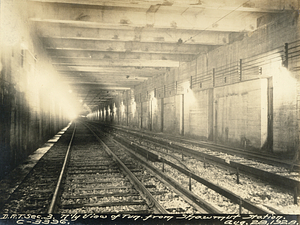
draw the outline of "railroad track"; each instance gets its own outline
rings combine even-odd
[[[64,160],[67,149],[66,147],[68,144],[72,135],[71,127],[61,136],[57,143],[54,144],[44,155],[23,180],[16,181],[20,184],[13,190],[5,194],[6,198],[0,202],[0,214],[9,213],[30,213],[34,214],[47,213],[47,211],[51,201],[51,197],[54,192],[56,183],[58,179]],[[18,171],[21,173],[24,171]]]
[[[150,214],[157,213],[161,214],[176,213],[220,213],[215,208],[199,204],[199,199],[194,200],[197,203],[184,199],[180,196],[163,182],[150,173],[138,163],[127,155],[115,142],[103,135],[96,134],[92,131],[83,125],[79,124],[77,128],[73,125],[73,131],[69,130],[66,135],[57,143],[57,147],[51,148],[25,179],[3,205],[1,213],[31,213],[35,214],[56,213],[66,214],[75,213],[96,213],[109,214],[113,213]],[[202,206],[206,206],[205,210]]]
[[[243,198],[232,191],[215,184],[200,176],[183,164],[189,165],[188,161],[180,162],[180,155],[172,154],[171,160],[167,157],[162,157],[163,154],[155,154],[156,150],[150,150],[126,136],[105,133],[79,124],[76,133],[74,125],[66,133],[54,147],[50,149],[27,177],[11,195],[3,206],[0,212],[5,213],[61,213],[65,214],[82,213],[100,213],[104,214],[127,213],[141,214],[164,213],[208,213],[212,214],[229,213],[281,213],[277,209],[270,207],[263,207]],[[207,201],[206,197],[216,199],[222,199],[233,207],[225,211],[218,207],[219,202]],[[125,150],[131,154],[130,158]],[[60,171],[60,167],[66,169]],[[58,185],[52,185],[57,181]],[[110,134],[118,141],[114,140]]]
[[[287,189],[295,193],[295,203],[296,201],[296,195],[300,195],[300,181],[299,183],[300,174],[297,170],[299,165],[291,164],[285,161],[281,161],[277,158],[272,157],[266,161],[265,156],[261,156],[253,153],[249,153],[246,158],[242,157],[236,157],[235,153],[237,149],[222,146],[206,144],[200,144],[198,145],[192,142],[186,140],[184,141],[190,145],[180,143],[177,141],[159,138],[155,137],[151,135],[130,130],[113,127],[118,131],[126,135],[132,135],[137,137],[136,141],[141,143],[147,141],[152,144],[178,152],[184,155],[194,157],[199,160],[209,163],[217,164],[229,169],[234,170],[238,173],[242,173],[250,175],[262,180],[270,182],[270,183]],[[255,159],[261,159],[258,161],[250,159],[252,154],[256,155]],[[296,171],[292,172],[290,168],[294,168]],[[228,150],[230,153],[224,153]],[[223,150],[220,153],[219,150]],[[261,163],[266,162],[268,163]]]
[[[279,156],[264,152],[253,151],[245,149],[231,147],[210,142],[201,141],[185,138],[178,136],[174,137],[173,135],[165,134],[165,133],[159,136],[156,134],[144,131],[140,131],[132,130],[125,128],[121,126],[112,126],[105,124],[100,124],[103,126],[109,127],[109,128],[129,133],[134,134],[143,138],[143,139],[154,140],[158,143],[165,145],[171,143],[175,144],[180,142],[181,146],[184,144],[191,146],[191,145],[202,148],[208,149],[216,152],[234,155],[242,157],[246,159],[254,159],[260,162],[273,165],[280,166],[286,168],[290,172],[295,171],[300,173],[300,167],[298,159],[283,159]]]
[[[173,186],[177,186],[178,190],[183,186],[187,186],[188,192],[194,194],[194,196],[202,196],[206,195],[214,199],[217,199],[217,201],[211,201],[208,203],[216,206],[220,203],[230,205],[230,209],[226,212],[219,208],[220,212],[225,213],[258,213],[262,214],[269,213],[275,213],[280,212],[274,209],[270,210],[266,208],[258,206],[230,191],[218,185],[216,185],[209,181],[200,177],[187,168],[182,164],[179,167],[178,164],[171,161],[165,158],[164,156],[158,155],[149,150],[149,148],[142,147],[138,145],[133,142],[128,138],[123,138],[118,135],[114,135],[114,133],[110,132],[114,137],[114,139],[126,147],[128,151],[132,152],[134,156],[140,155],[144,157],[143,164],[147,164],[147,161],[152,161],[154,166],[146,165],[157,174],[160,174],[165,180],[169,180],[171,183],[174,182]],[[182,178],[182,173],[185,177],[184,176],[184,180],[181,184],[171,180],[173,179],[169,177],[174,177],[174,179],[178,180]],[[209,188],[209,194],[207,191],[201,192],[198,191],[204,188],[199,186],[204,185]],[[172,172],[167,175],[167,166],[171,167]],[[176,159],[176,163],[180,160]]]
[[[151,180],[156,179],[154,186],[160,186],[159,181],[167,186],[173,190],[169,192],[162,196],[156,196],[156,198],[165,203],[168,207],[167,211],[174,213],[211,213],[218,214],[222,212],[215,207],[198,196],[189,191],[183,187],[177,182],[171,178],[166,176],[160,171],[149,163],[148,160],[149,159],[152,161],[160,161],[156,158],[151,157],[146,160],[139,156],[129,148],[123,145],[119,142],[110,137],[110,135],[104,133],[96,127],[94,127],[100,135],[107,136],[103,140],[107,146],[113,146],[118,149],[123,149],[130,153],[132,157],[146,168],[152,173]],[[180,205],[182,205],[182,200],[178,201],[177,197],[184,199],[189,204],[194,207],[193,211],[186,212]],[[166,201],[165,198],[171,199]],[[171,200],[171,204],[167,202]],[[154,185],[150,184],[150,187]],[[158,194],[159,192],[153,192]],[[175,201],[173,199],[175,195]]]
[[[144,135],[140,138],[136,139],[129,135],[131,132],[126,130],[120,136],[120,133],[116,134],[110,129],[109,132],[113,135],[119,140],[124,139],[122,140],[126,146],[125,139],[129,140],[131,146],[136,146],[133,148],[139,149],[140,152],[147,151],[145,148],[150,149],[156,149],[151,152],[157,152],[157,149],[164,149],[167,153],[169,149],[173,156],[175,151],[179,159],[181,154],[184,158],[192,157],[202,161],[204,165],[213,164],[220,164],[224,167],[232,171],[233,169],[233,173],[231,175],[236,176],[237,183],[246,183],[243,181],[241,182],[239,181],[240,173],[246,172],[248,174],[254,175],[257,177],[263,178],[264,182],[268,182],[273,185],[277,185],[285,187],[289,193],[284,195],[289,197],[289,202],[293,201],[297,206],[297,200],[299,193],[296,191],[299,186],[298,181],[282,176],[276,174],[269,177],[269,172],[254,168],[249,165],[245,165],[242,160],[240,163],[228,161],[219,158],[214,155],[210,155],[204,154],[194,150],[181,146],[172,143],[171,146],[167,141],[165,145],[163,145],[157,140],[153,141],[153,138],[150,142],[149,138]],[[262,193],[250,193],[254,196],[253,200],[258,196],[261,198],[280,198],[280,192],[282,191],[276,189],[276,196],[271,196],[273,195],[266,192]],[[281,211],[267,204],[263,206],[272,211],[276,213],[280,213]],[[215,189],[219,189],[219,187],[212,187],[215,186],[206,180],[202,180],[201,182]],[[168,159],[164,161],[174,168],[177,166],[172,163],[168,163]],[[187,175],[191,172],[188,171],[182,171],[182,167],[180,172]],[[234,201],[238,201],[238,196],[234,197],[229,197]],[[201,179],[196,177],[192,175],[195,179],[200,181]],[[233,196],[234,193],[227,194],[227,196]],[[226,172],[223,172],[225,177],[228,179],[228,176],[226,176]],[[145,153],[149,158],[150,153]],[[250,171],[247,171],[248,167],[250,167]],[[224,193],[227,191],[218,191]],[[196,171],[201,169],[197,168]],[[229,178],[232,179],[232,176]],[[282,197],[283,199],[286,197]],[[128,146],[128,140],[127,143]]]
[[[88,130],[81,127],[74,138],[72,149],[69,160],[68,166],[65,171],[66,175],[64,184],[62,185],[63,191],[56,207],[54,205],[53,210],[49,209],[49,213],[55,212],[64,213],[126,213],[130,212],[137,213],[144,213],[161,212],[162,209],[155,208],[155,205],[152,201],[149,196],[140,197],[141,189],[137,184],[132,184],[133,176],[132,171],[138,172],[142,172],[140,168],[131,161],[127,161],[123,164],[116,160],[109,148],[99,144],[97,138],[91,133],[87,134]],[[131,172],[126,171],[126,165],[130,166]],[[55,205],[56,201],[52,204]]]

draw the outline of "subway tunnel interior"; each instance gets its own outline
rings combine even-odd
[[[104,123],[125,126],[129,128],[182,136],[250,150],[279,155],[283,158],[299,159],[299,110],[300,90],[299,81],[300,59],[299,16],[299,0],[215,0],[211,1],[193,0],[97,0],[1,0],[0,65],[0,179],[71,121],[81,118],[100,121]]]

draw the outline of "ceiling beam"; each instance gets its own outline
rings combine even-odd
[[[53,60],[60,60],[66,58],[88,58],[92,59],[117,60],[130,60],[134,59],[143,60],[166,60],[179,61],[184,62],[193,60],[196,56],[192,54],[184,54],[164,53],[158,54],[158,53],[134,52],[113,52],[105,51],[107,52],[101,51],[86,51],[83,49],[67,49],[61,50],[49,49],[48,52],[50,56],[51,56]]]
[[[84,94],[85,92],[86,94],[87,86],[89,90],[98,90],[96,91],[107,90],[119,91],[130,90],[131,88],[132,87],[120,86],[116,85],[112,86],[108,86],[96,84],[92,82],[79,82],[75,83],[72,83],[70,84],[74,90],[74,91],[83,90]]]
[[[152,76],[147,76],[147,74],[146,73],[141,76],[136,76],[132,73],[134,72],[127,71],[126,73],[122,73],[119,71],[117,71],[117,73],[102,72],[94,71],[74,71],[66,70],[62,70],[58,73],[62,76],[67,77],[65,78],[72,77],[77,77],[83,79],[87,77],[100,78],[111,78],[116,77],[118,80],[120,76],[121,77],[126,77],[126,75],[129,75],[131,77],[143,77],[148,78]],[[112,70],[111,72],[113,72]]]
[[[117,94],[117,95],[109,93],[106,93],[107,92],[110,92],[110,90],[99,90],[100,91],[95,92],[95,94],[89,98],[93,98],[93,96],[101,96],[101,98],[102,99],[98,98],[100,100],[106,98],[109,98],[118,96],[119,93],[124,91],[125,90],[120,90]],[[77,95],[77,97],[81,98],[83,101],[84,96],[87,100],[88,99],[90,95],[89,96],[85,96],[87,95],[87,93],[83,93],[79,92]],[[104,92],[102,91],[106,91],[105,92],[104,94]]]
[[[73,84],[88,85],[97,85],[110,86],[114,86],[119,85],[121,87],[133,87],[138,84],[135,82],[130,82],[126,83],[122,82],[106,82],[100,83],[96,82],[82,81],[66,81],[65,83],[69,84],[69,85]]]
[[[111,29],[106,29],[78,27],[73,27],[56,24],[48,24],[48,26],[41,26],[40,32],[40,36],[43,36],[45,38],[62,39],[66,39],[100,41],[106,41],[117,42],[122,41],[126,42],[135,41],[141,42],[156,43],[177,43],[179,39],[184,40],[182,41],[189,40],[186,44],[216,45],[223,45],[229,43],[229,37],[230,33],[226,32],[206,31],[199,34],[199,31],[191,30],[165,29],[145,29],[125,30],[119,29],[115,30]]]
[[[76,71],[60,71],[59,73],[61,76],[66,78],[71,77],[78,77],[78,79],[84,79],[87,77],[91,77],[94,79],[108,79],[112,78],[119,79],[130,77],[131,79],[136,78],[150,78],[154,75],[153,74],[145,73],[141,73],[139,74],[127,71],[126,73],[118,72],[96,72]]]
[[[242,4],[245,0],[236,0],[231,6],[230,10],[224,10],[219,5],[211,7],[208,5],[198,8],[192,7],[185,3],[182,8],[178,8],[171,6],[167,7],[161,4],[153,5],[152,3],[148,4],[148,9],[134,10],[130,7],[116,6],[80,4],[30,2],[33,5],[28,7],[34,9],[30,14],[31,21],[65,24],[76,26],[96,28],[119,29],[145,28],[150,27],[165,29],[167,28],[171,29],[198,30],[206,30],[235,32],[248,31],[252,31],[256,29],[256,22],[261,13],[257,13],[239,12],[238,9],[248,5]],[[158,8],[154,13],[150,9],[154,6]],[[133,4],[126,4],[129,6]]]
[[[59,59],[55,58],[51,61],[53,65],[62,66],[89,66],[110,67],[179,67],[179,61],[165,60],[141,60],[137,59],[127,60],[106,60],[108,59],[97,60],[88,58],[86,59],[78,58],[80,59]]]
[[[85,102],[87,102],[94,98],[96,95],[97,97],[96,96],[95,101],[99,101],[107,99],[116,97],[117,96],[113,96],[105,97],[107,96],[102,96],[101,92],[97,92],[98,94],[92,96],[86,97],[86,94],[81,94],[77,95],[77,97],[82,99],[82,101],[84,97],[86,99]]]
[[[169,29],[190,30],[199,31],[199,34],[204,31],[234,32],[251,32],[255,30],[257,26],[256,25],[257,17],[250,18],[246,21],[239,19],[226,19],[220,20],[220,22],[218,18],[212,18],[205,23],[202,22],[206,20],[205,18],[199,18],[198,21],[192,21],[183,23],[184,19],[178,20],[177,18],[178,23],[181,22],[178,26],[176,21],[172,21],[168,24],[167,22],[161,23],[156,21],[156,24],[138,23],[129,23],[125,25],[121,24],[120,22],[116,23],[102,22],[96,22],[61,19],[48,19],[36,17],[31,17],[29,20],[33,22],[37,22],[55,24],[73,26],[78,27],[109,29],[126,30],[147,29],[147,27],[164,30]],[[161,20],[164,21],[164,19]]]
[[[100,94],[102,96],[119,96],[117,95],[125,90],[112,90],[114,91],[108,90],[103,90],[91,89],[89,92],[89,94]],[[82,93],[84,92],[80,92],[80,90],[77,90],[77,96],[87,95],[86,94],[86,92]]]
[[[86,83],[86,81],[98,83],[111,82],[133,82],[139,82],[147,80],[149,78],[143,77],[125,76],[119,76],[117,80],[117,81],[115,77],[85,77],[85,78],[73,76],[73,77],[70,76],[64,79],[67,82],[85,81]]]
[[[125,86],[128,85],[135,84],[147,80],[147,78],[124,76],[125,77],[122,77],[116,81],[116,79],[115,78],[105,79],[90,79],[92,78],[79,79],[75,77],[70,78],[66,79],[65,80],[66,83],[89,82],[97,83],[99,84],[114,83],[118,84],[123,83],[121,84]]]
[[[43,43],[47,50],[48,49],[85,49],[85,51],[102,51],[125,52],[135,52],[158,53],[158,54],[163,53],[190,54],[196,54],[200,52],[207,51],[207,46],[198,45],[194,45],[184,44],[181,42],[173,44],[167,43],[154,43],[134,42],[136,41],[128,42],[118,42],[89,40],[67,39],[50,39],[46,38]]]
[[[96,75],[103,75],[107,76],[110,75],[117,76],[118,74],[122,76],[134,76],[149,77],[165,73],[166,71],[167,70],[161,68],[157,69],[153,68],[140,68],[140,69],[133,67],[126,67],[124,68],[120,67],[116,68],[104,67],[91,67],[75,66],[71,66],[67,67],[57,66],[56,69],[59,73],[66,72],[93,72],[98,74]]]
[[[151,50],[151,49],[147,51],[147,49],[143,50],[112,50],[108,48],[109,49],[97,49],[89,48],[91,49],[81,48],[69,48],[51,47],[46,47],[47,50],[62,51],[73,51],[98,52],[106,52],[125,53],[130,52],[134,53],[147,54],[178,54],[182,55],[183,54],[192,55],[190,54],[194,55],[198,54],[196,52],[192,53],[191,53],[187,51],[181,51],[174,49],[174,51],[170,50],[165,50],[160,51],[156,50],[156,51]],[[206,47],[206,46],[201,49],[203,50],[198,52],[198,53],[205,52],[207,52]]]
[[[115,97],[114,96],[108,97],[100,97],[96,95],[97,96],[91,96],[93,97],[84,98],[86,99],[82,101],[88,105],[92,105],[99,102],[109,100],[107,99],[111,99]]]
[[[155,1],[154,0],[148,1],[117,1],[97,0],[99,1],[85,0],[29,0],[32,2],[55,3],[61,4],[78,5],[82,7],[97,6],[105,7],[112,10],[124,10],[124,8],[127,10],[138,11],[147,10],[149,7],[149,5],[158,5],[161,7],[166,7],[171,6],[174,10],[178,10],[182,8],[186,9],[188,7],[199,9],[204,8],[215,9],[219,9],[231,11],[235,9],[237,11],[277,13],[283,10],[292,10],[297,7],[297,0],[273,1],[267,0],[263,1],[257,0],[253,0],[249,3],[243,3],[246,1],[236,1],[224,0],[220,1],[216,0],[203,2],[198,0],[174,0],[168,4],[165,4],[164,1],[159,0]]]

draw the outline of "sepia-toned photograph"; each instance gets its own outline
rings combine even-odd
[[[300,0],[0,0],[0,225],[30,224],[103,225],[137,224],[286,225],[300,225],[300,17]]]

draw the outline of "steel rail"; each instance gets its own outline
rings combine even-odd
[[[128,146],[124,145],[124,143],[120,143],[119,140],[114,140],[117,144],[123,148],[124,148],[135,158],[140,161],[145,166],[150,170],[152,171],[154,175],[158,176],[158,177],[161,181],[166,183],[174,188],[174,191],[178,193],[179,195],[183,197],[198,210],[202,213],[210,213],[221,214],[223,213],[203,199],[196,195],[192,192],[186,189],[176,181],[157,169],[157,168],[148,163],[148,162],[137,155],[137,153],[140,155],[139,153]],[[159,158],[158,155],[157,158]]]
[[[140,157],[138,156],[142,152],[138,151],[138,155],[136,154],[138,149],[132,150],[132,143],[126,142],[125,144],[118,141],[113,138],[112,138],[110,134],[109,136],[105,136],[115,142],[116,144],[122,148],[125,148],[132,156],[143,164],[143,166],[147,167],[158,179],[165,183],[169,186],[172,187],[173,191],[175,192],[183,198],[199,211],[199,212],[204,213],[210,213],[221,214],[222,212],[192,192],[186,189],[176,181],[163,173],[156,168]],[[159,156],[151,152],[147,152],[144,156],[148,160],[157,161],[161,161]],[[141,147],[137,146],[140,151]]]
[[[155,207],[159,213],[166,214],[168,214],[168,210],[167,212],[156,200],[148,190],[136,177],[127,167],[118,157],[118,156],[113,153],[109,148],[90,127],[86,124],[84,124],[94,135],[97,139],[103,146],[104,147],[106,152],[116,160],[120,167],[128,176],[128,177],[134,185],[139,192],[146,198],[147,202],[147,204],[151,207]]]
[[[236,203],[241,205],[245,208],[254,213],[258,213],[263,214],[268,213],[272,213],[271,211],[265,210],[255,205],[248,201],[243,199],[234,193],[211,182],[203,178],[202,178],[186,169],[179,166],[165,159],[164,160],[163,162],[178,170],[180,172],[191,178],[192,178],[198,182],[199,182],[229,199]],[[148,151],[148,150],[144,148],[134,144],[129,144],[128,142],[126,146],[126,142],[124,139],[120,141],[120,138],[117,138],[117,141],[122,143],[122,146],[124,143],[126,147],[130,147],[130,146],[136,145],[132,149],[135,153],[139,154],[142,152]],[[158,155],[157,157],[156,155],[158,161],[162,162]],[[152,158],[156,158],[153,155]]]
[[[171,148],[180,153],[184,153],[186,155],[196,158],[200,160],[206,159],[204,160],[209,161],[214,164],[216,163],[226,168],[235,170],[238,168],[240,172],[256,177],[262,180],[266,181],[268,180],[274,184],[292,191],[294,192],[294,188],[300,189],[300,182],[296,180],[273,173],[240,163],[234,161],[226,161],[226,160],[213,155],[193,150],[189,148],[178,145],[173,143],[172,144],[165,142],[167,141],[160,140],[129,131],[130,132],[142,137],[142,138],[153,142],[154,140],[158,143],[169,148]],[[218,148],[221,152],[221,150],[226,152],[225,149],[230,149],[222,146],[215,145],[211,146],[208,144],[206,144],[201,147],[212,148]],[[199,147],[203,144],[199,143]],[[192,144],[197,144],[196,142]],[[283,164],[285,162],[280,162]],[[298,191],[298,196],[300,193]],[[124,130],[119,128],[117,129]]]
[[[270,172],[253,167],[242,163],[236,162],[233,160],[227,161],[224,159],[220,158],[216,156],[201,152],[195,151],[191,149],[181,146],[174,144],[168,147],[172,147],[176,150],[181,153],[184,152],[184,154],[194,157],[196,157],[200,160],[204,160],[203,159],[211,161],[213,163],[217,163],[221,165],[232,169],[236,169],[238,168],[240,172],[242,172],[258,178],[265,181],[269,181],[273,183],[274,184],[292,191],[296,188],[299,189],[300,187],[300,182],[296,180],[286,177]]]
[[[287,168],[294,166],[296,170],[300,170],[299,165],[282,160],[275,156],[264,154],[258,154],[257,152],[253,152],[247,151],[243,149],[230,147],[214,143],[201,141],[196,141],[179,137],[175,137],[170,135],[164,134],[162,135],[168,138],[175,138],[180,141],[187,144],[193,144],[199,147],[206,148],[219,151],[226,153],[232,153],[247,158],[252,159],[254,158],[258,160],[262,160],[273,165],[278,164],[283,166]],[[141,132],[134,131],[130,130],[130,131],[125,128],[121,127],[113,126],[114,129],[120,130],[124,132],[131,133],[140,136],[145,139],[151,140],[155,139],[155,141],[160,143],[164,145],[166,145],[166,141],[162,140],[159,140],[154,137],[149,137],[150,135],[154,135],[146,132],[143,132],[144,134],[141,134]],[[184,147],[179,145],[173,144],[171,145],[176,146],[177,146],[181,148],[186,148]],[[148,136],[144,136],[145,133]]]
[[[53,196],[48,210],[48,214],[52,214],[54,212],[56,204],[58,197],[59,192],[61,187],[62,180],[65,173],[66,167],[69,158],[70,152],[70,150],[72,145],[76,130],[76,122],[75,125],[67,150],[64,161],[60,174],[55,190]]]

